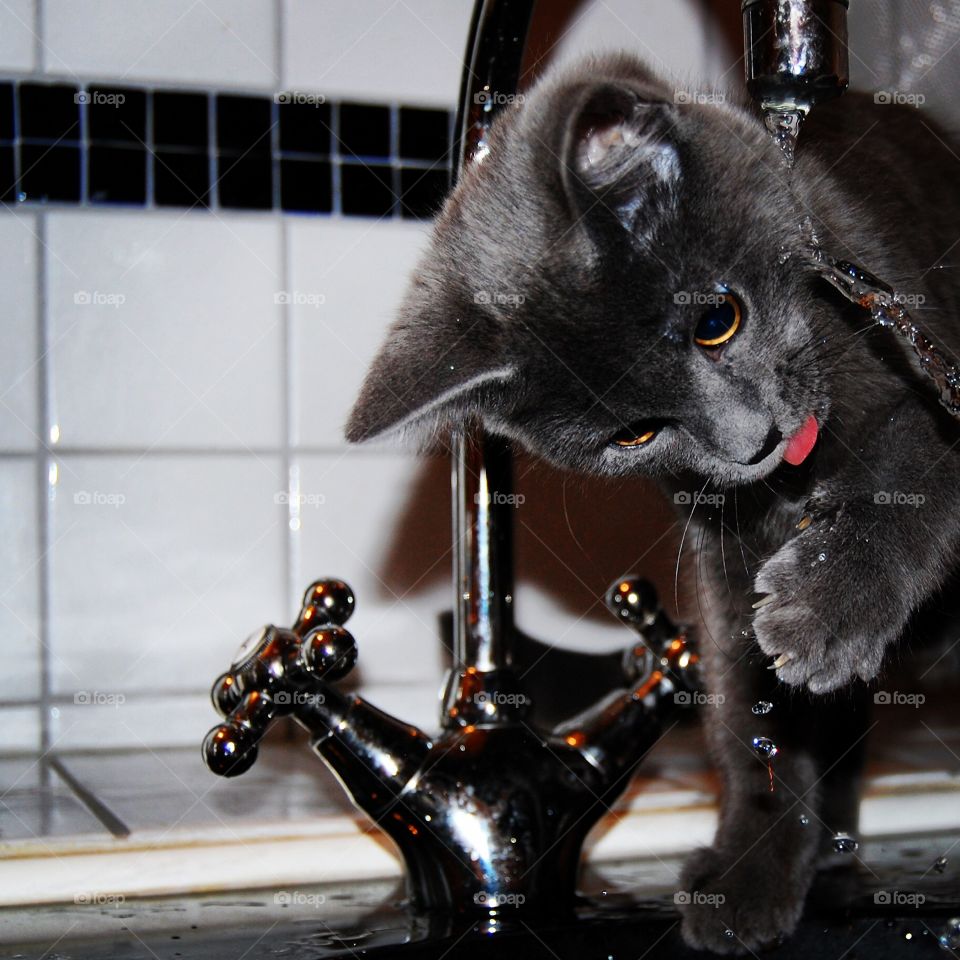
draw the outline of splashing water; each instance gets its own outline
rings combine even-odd
[[[796,107],[788,108],[764,107],[764,121],[766,128],[781,149],[788,166],[792,167],[794,163],[796,146],[805,111]]]
[[[810,243],[812,260],[819,273],[849,300],[869,310],[873,319],[877,324],[894,332],[910,347],[919,361],[921,369],[932,379],[938,389],[940,403],[955,417],[960,419],[960,368],[943,354],[915,323],[903,305],[903,298],[898,296],[892,287],[861,267],[849,261],[836,259],[824,251],[810,229],[809,217],[802,226]]]
[[[753,714],[759,716],[768,714],[773,710],[774,704],[768,701],[759,701],[752,706],[751,711]]]
[[[766,762],[769,780],[769,789],[771,793],[774,792],[774,774],[772,761],[780,752],[778,747],[770,738],[759,736],[753,738],[752,743],[753,750],[760,758]]]
[[[945,950],[951,951],[960,948],[960,918],[951,918],[947,922],[943,930],[938,937],[938,944]]]
[[[846,854],[855,853],[859,847],[858,841],[850,835],[846,833],[836,833],[832,839],[832,845],[835,852],[842,854]]]

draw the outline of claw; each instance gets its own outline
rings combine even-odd
[[[773,602],[777,599],[776,594],[768,594],[752,604],[752,609],[758,609]]]
[[[783,653],[778,656],[768,668],[771,670],[776,670],[782,667],[792,659],[792,654],[788,653]]]

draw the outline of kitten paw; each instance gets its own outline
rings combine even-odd
[[[867,682],[878,675],[888,643],[895,639],[904,620],[897,597],[884,589],[877,570],[871,570],[868,578],[862,570],[845,570],[842,560],[831,558],[829,549],[819,539],[802,535],[788,542],[763,565],[755,581],[755,589],[763,595],[756,608],[752,627],[761,650],[773,659],[770,668],[776,670],[778,678],[789,685],[806,686],[812,693],[824,693],[844,686],[858,677]]]
[[[692,855],[685,866],[682,877],[682,889],[675,897],[682,915],[682,936],[692,948],[730,955],[751,954],[790,935],[797,926],[812,877],[812,870],[791,871],[785,863],[775,857],[757,857],[748,852],[739,859],[723,855],[714,848],[701,848]]]

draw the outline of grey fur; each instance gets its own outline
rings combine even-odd
[[[825,837],[855,827],[856,774],[865,718],[862,695],[918,607],[938,590],[956,561],[960,530],[960,485],[956,484],[960,427],[938,408],[930,386],[889,337],[827,286],[806,262],[798,221],[809,215],[826,247],[867,267],[905,293],[926,298],[918,317],[941,346],[959,355],[956,271],[936,269],[955,241],[960,214],[955,158],[921,113],[850,94],[814,111],[801,138],[791,191],[781,155],[752,110],[737,104],[674,104],[673,91],[629,57],[592,61],[545,81],[497,122],[484,163],[468,171],[446,204],[389,339],[376,360],[346,430],[353,442],[401,428],[430,439],[451,422],[474,416],[546,460],[573,470],[612,476],[642,473],[660,477],[667,491],[725,490],[738,508],[696,507],[691,514],[707,577],[701,647],[708,690],[725,698],[705,726],[723,784],[721,821],[714,846],[690,859],[682,888],[726,897],[721,909],[694,901],[684,908],[684,935],[691,944],[723,952],[753,950],[795,927]],[[695,303],[723,284],[746,305],[742,330],[719,354],[693,345],[691,331],[703,308]],[[821,426],[817,450],[798,468],[783,462],[784,438],[794,433],[812,411]],[[774,793],[749,741],[767,735],[780,745]],[[609,442],[621,429],[657,425],[657,437],[640,448],[621,448]],[[883,492],[923,494],[920,508],[879,502]],[[778,703],[770,715],[757,719],[749,708],[759,698]],[[753,611],[753,590],[775,594],[775,600]]]

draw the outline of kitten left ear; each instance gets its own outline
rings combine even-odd
[[[584,94],[565,131],[563,162],[564,185],[576,215],[591,221],[604,220],[614,221],[640,240],[651,234],[656,223],[674,202],[681,170],[677,147],[672,133],[678,116],[672,104],[649,97],[625,85],[606,83],[593,87]]]

